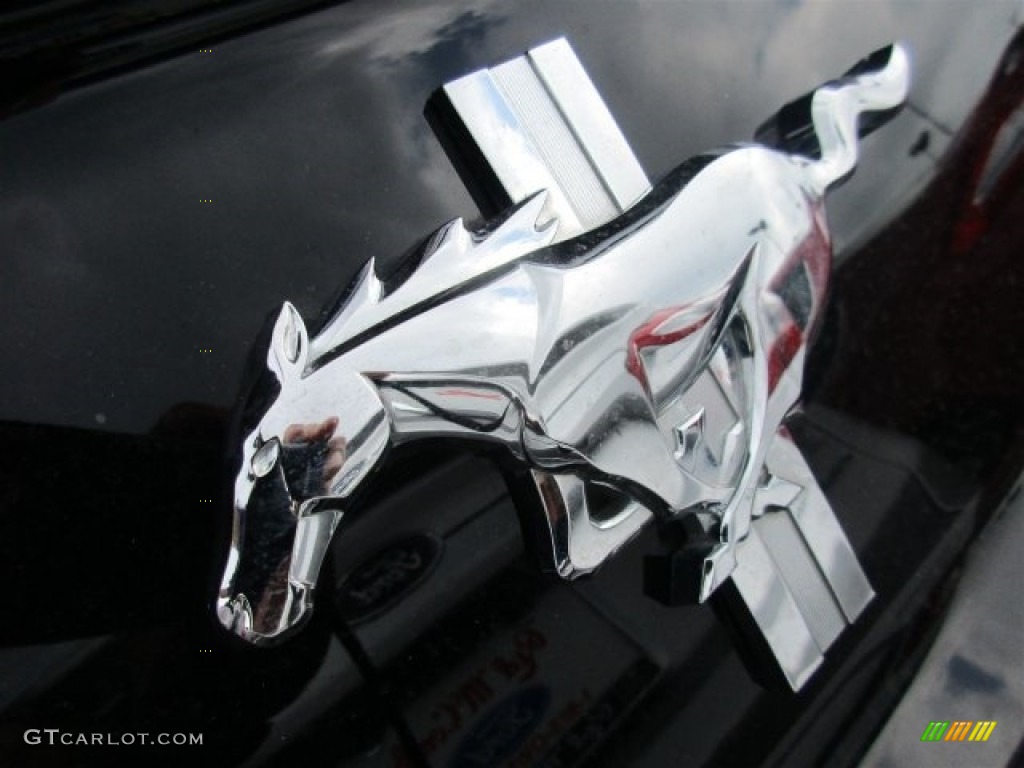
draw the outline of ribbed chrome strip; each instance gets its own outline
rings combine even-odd
[[[765,515],[754,523],[779,574],[788,587],[816,642],[822,651],[828,648],[846,626],[846,622],[822,573],[789,514],[786,510],[779,510]]]
[[[450,106],[443,119],[456,125],[456,133],[466,132],[486,165],[463,169],[472,177],[466,181],[493,192],[494,181],[499,187],[497,198],[507,196],[509,203],[520,202],[542,188],[549,191],[547,212],[558,219],[557,241],[564,240],[609,222],[644,195],[651,185],[600,95],[567,42],[561,38],[488,70],[481,70],[444,85],[443,92]]]
[[[605,189],[594,168],[580,146],[562,114],[527,59],[520,57],[491,70],[492,75],[524,129],[573,207],[584,231],[598,226],[617,214],[619,210]]]

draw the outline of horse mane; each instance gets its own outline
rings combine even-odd
[[[374,259],[369,260],[354,280],[341,303],[316,336],[310,342],[310,367],[319,368],[374,335],[438,304],[464,292],[484,279],[490,280],[504,268],[511,266],[527,255],[551,243],[557,230],[556,217],[540,223],[548,192],[539,191],[511,209],[506,217],[491,221],[483,231],[471,232],[460,218],[449,221],[432,234],[408,259],[416,266],[395,284],[386,284],[377,276]]]

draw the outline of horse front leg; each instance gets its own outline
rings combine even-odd
[[[593,488],[593,482],[569,473],[551,473],[541,470],[531,470],[530,475],[540,500],[544,515],[542,528],[538,533],[543,550],[550,547],[550,567],[564,579],[571,580],[590,573],[604,563],[635,536],[654,517],[648,509],[633,500],[616,496],[614,510],[609,514],[596,515],[593,509],[594,497],[588,490]]]
[[[550,552],[552,569],[568,580],[592,572],[635,536],[656,515],[666,520],[726,500],[729,490],[706,484],[682,470],[677,449],[662,433],[651,408],[639,409],[636,397],[614,398],[614,413],[631,412],[631,418],[603,420],[616,426],[593,440],[580,440],[577,446],[555,440],[535,424],[528,424],[523,433],[524,454],[531,468],[530,478],[543,509],[543,525],[532,532],[534,541]],[[632,401],[632,408],[621,400]]]

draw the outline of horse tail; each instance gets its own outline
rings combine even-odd
[[[815,160],[811,167],[815,184],[821,192],[848,176],[856,167],[860,139],[872,132],[893,117],[906,100],[910,81],[910,65],[908,51],[900,44],[896,43],[875,52],[859,62],[841,78],[826,84],[785,106],[772,118],[758,129],[756,137],[760,142],[794,154],[809,156]]]

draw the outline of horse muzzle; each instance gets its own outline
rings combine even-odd
[[[243,545],[233,552],[226,567],[221,589],[216,601],[216,614],[220,623],[240,638],[255,645],[269,646],[284,640],[300,628],[312,615],[316,582],[334,532],[343,515],[340,509],[321,506],[310,500],[300,507],[287,534],[275,536],[273,542],[276,546],[255,547]],[[288,538],[292,538],[290,548],[286,548]]]

